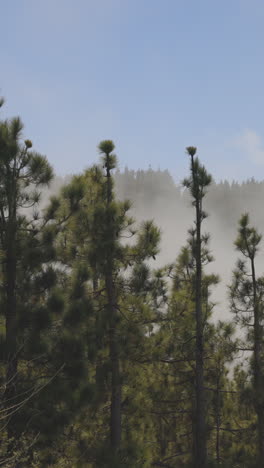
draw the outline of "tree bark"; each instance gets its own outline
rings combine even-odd
[[[6,262],[5,266],[6,300],[5,314],[6,320],[6,337],[5,350],[6,372],[6,385],[4,397],[7,414],[9,413],[8,408],[12,406],[16,403],[15,398],[16,393],[18,360],[17,351],[17,333],[16,288],[16,221],[15,213],[11,213],[7,224],[6,239]],[[8,418],[7,427],[9,441],[16,436],[14,426],[11,422],[12,417]]]
[[[117,318],[116,297],[116,293],[113,275],[113,262],[112,251],[109,251],[107,256],[106,275],[106,287],[108,307],[109,321],[110,327],[109,336],[111,371],[111,402],[110,425],[110,440],[112,449],[114,453],[118,452],[121,444],[121,404],[122,392],[120,370],[119,349],[117,339],[117,331],[116,326]],[[107,162],[106,166],[107,176],[107,208],[109,213],[109,208],[112,201],[112,196],[111,177],[109,165],[109,155],[107,155]],[[109,214],[108,213],[108,225],[110,225],[111,221]],[[112,231],[109,236],[113,237]]]
[[[263,409],[264,411],[262,382],[261,345],[262,336],[261,329],[260,318],[259,301],[257,291],[257,284],[255,270],[255,266],[254,257],[251,257],[251,268],[253,291],[253,297],[254,305],[253,303],[254,313],[254,349],[253,353],[254,359],[254,390],[255,396],[254,401],[257,418],[257,435],[258,439],[257,462],[257,467],[260,468],[263,466],[264,454],[264,416]]]
[[[220,411],[220,381],[219,383],[220,378],[218,376],[217,380],[216,395],[216,458],[217,466],[221,465],[220,464],[220,426],[221,422]]]
[[[195,201],[196,215],[196,228],[195,251],[196,270],[195,281],[195,308],[196,330],[196,395],[195,435],[195,455],[194,466],[197,468],[205,468],[207,465],[206,440],[205,400],[204,377],[204,350],[202,300],[202,269],[201,246],[201,233],[202,211],[202,204],[199,192],[199,186],[197,192]],[[192,156],[192,167],[193,183],[197,185],[194,172],[194,161]]]

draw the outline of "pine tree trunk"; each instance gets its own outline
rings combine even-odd
[[[16,313],[16,276],[15,231],[14,221],[10,220],[7,232],[6,245],[6,323],[6,350],[5,354],[6,366],[6,387],[4,399],[6,403],[7,413],[9,413],[8,408],[16,403],[14,399],[16,393],[17,371],[18,360],[17,353],[17,346]],[[14,429],[10,419],[7,424],[9,440],[15,436]]]
[[[264,416],[263,409],[264,411],[263,397],[261,361],[261,343],[262,339],[259,309],[259,301],[257,295],[257,285],[255,271],[255,267],[254,258],[251,258],[251,268],[253,288],[254,314],[254,383],[254,388],[255,396],[254,400],[255,404],[255,409],[257,417],[257,435],[258,439],[257,462],[257,467],[260,468],[263,466],[264,454]]]
[[[202,203],[202,198],[199,185],[195,171],[194,162],[194,156],[191,154],[191,168],[195,202],[196,216],[195,262],[196,266],[195,285],[195,310],[196,332],[196,345],[195,349],[196,367],[195,378],[196,376],[196,395],[195,428],[195,434],[194,447],[195,457],[193,465],[197,468],[206,468],[207,464],[206,441],[205,399],[204,378],[204,361],[203,324],[202,301],[202,266],[201,243]]]
[[[108,308],[110,327],[110,331],[109,335],[110,339],[110,349],[111,371],[111,403],[110,426],[110,436],[111,446],[114,452],[117,452],[121,443],[121,392],[120,369],[119,356],[116,332],[116,314],[113,282],[111,273],[110,271],[106,278],[106,288],[107,292]]]
[[[120,366],[118,353],[118,349],[116,341],[116,334],[114,329],[110,336],[111,373],[112,373],[112,384],[111,407],[110,434],[111,436],[111,445],[114,452],[118,451],[121,443],[121,393],[120,370]]]
[[[220,426],[221,422],[220,411],[220,387],[219,376],[217,379],[216,398],[216,458],[217,466],[221,465],[220,464]]]
[[[95,369],[95,378],[96,384],[97,390],[101,384],[100,379],[100,361],[97,356],[96,360]],[[99,321],[99,311],[97,311],[96,316],[96,336],[95,341],[96,339],[96,346],[97,352],[100,348],[101,344],[101,339],[100,335],[98,331]],[[94,267],[93,282],[93,290],[94,296],[97,292],[98,288],[98,276],[96,272],[96,267]],[[101,393],[101,388],[100,391]]]
[[[5,306],[6,330],[5,356],[6,366],[6,385],[4,398],[7,414],[11,414],[9,408],[16,404],[17,382],[18,357],[17,354],[17,313],[16,288],[17,264],[16,252],[17,224],[17,189],[15,177],[16,177],[16,163],[15,161],[14,171],[7,174],[8,182],[7,198],[8,200],[8,214],[6,222],[4,239],[5,263],[5,274],[6,302]],[[7,420],[7,429],[9,444],[9,450],[12,451],[16,438],[16,428],[11,416]]]
[[[116,295],[115,286],[113,276],[113,264],[112,251],[109,251],[107,260],[106,283],[106,288],[108,305],[108,309],[110,328],[109,339],[110,337],[110,350],[111,372],[111,403],[110,426],[110,437],[111,447],[114,453],[118,452],[121,444],[121,405],[122,391],[120,373],[119,351],[118,346],[116,324],[117,320]],[[107,204],[109,209],[112,199],[111,176],[109,166],[109,160],[107,157]],[[110,226],[111,221],[110,217],[108,217],[108,222]],[[110,234],[111,238],[113,235],[111,232]]]
[[[201,292],[202,286],[201,246],[201,211],[200,202],[198,199],[196,202],[196,265],[195,292],[195,304],[196,326],[196,414],[195,443],[196,453],[195,466],[198,468],[205,468],[207,463],[206,448],[206,432],[205,409],[204,371],[204,361],[203,338],[203,327],[202,304],[202,296]]]

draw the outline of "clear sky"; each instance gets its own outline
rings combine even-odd
[[[0,0],[1,12],[0,43],[1,58],[0,79],[0,94],[6,98],[6,105],[1,111],[1,117],[20,115],[25,123],[25,137],[31,138],[36,149],[47,156],[58,174],[78,173],[98,159],[96,145],[103,139],[114,139],[121,167],[163,169],[168,168],[178,182],[186,173],[188,164],[185,147],[191,145],[197,146],[200,157],[216,179],[240,180],[252,177],[264,180],[264,0]]]

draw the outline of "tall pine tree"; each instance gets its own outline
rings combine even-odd
[[[263,301],[264,297],[264,278],[257,275],[256,268],[256,259],[261,239],[261,236],[254,227],[250,226],[248,214],[244,214],[241,218],[239,224],[238,236],[235,242],[236,249],[241,252],[243,259],[238,261],[236,270],[233,275],[233,282],[230,289],[231,297],[231,306],[237,321],[246,331],[248,342],[247,348],[253,351],[252,361],[253,381],[254,405],[257,418],[257,459],[256,466],[259,468],[263,465],[264,453],[264,407],[263,386],[264,382],[263,353],[263,333],[264,305]]]
[[[195,157],[196,151],[196,147],[187,147],[187,153],[190,157],[190,177],[185,179],[183,183],[189,190],[193,201],[192,203],[195,209],[195,226],[193,232],[195,267],[194,296],[195,306],[196,338],[196,348],[195,352],[196,358],[196,406],[195,429],[194,466],[198,468],[205,468],[207,465],[207,450],[206,445],[207,439],[206,416],[206,401],[204,381],[204,327],[206,318],[203,313],[202,306],[202,252],[203,236],[201,231],[202,223],[206,216],[202,206],[204,197],[207,189],[211,182],[211,177],[207,172],[204,166],[200,164],[199,159]]]

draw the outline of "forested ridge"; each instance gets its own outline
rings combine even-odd
[[[21,118],[0,121],[0,256],[1,268],[0,297],[1,401],[0,424],[1,431],[0,466],[11,468],[75,467],[79,468],[176,467],[262,467],[264,458],[264,367],[263,362],[264,280],[261,261],[261,235],[264,228],[262,213],[264,183],[251,180],[242,184],[224,182],[216,183],[201,162],[195,147],[188,147],[181,157],[189,159],[190,170],[181,185],[175,183],[167,171],[118,171],[114,142],[105,139],[99,143],[94,164],[81,173],[62,180],[55,177],[47,158],[35,151],[33,142],[25,137]],[[215,290],[224,278],[228,285],[222,285],[222,303],[215,304]],[[221,244],[218,253],[222,262],[220,276],[214,256],[214,242]]]

